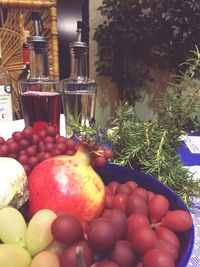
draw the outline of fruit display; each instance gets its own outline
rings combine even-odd
[[[12,158],[6,157],[0,157],[0,209],[7,206],[9,204],[18,208],[19,208],[27,201],[28,197],[27,182],[28,184],[27,176],[23,167],[18,161]]]
[[[194,239],[194,229],[192,219],[187,208],[181,199],[171,190],[152,177],[135,171],[131,169],[110,164],[104,165],[106,160],[113,154],[108,150],[101,150],[101,152],[87,150],[87,145],[71,139],[67,139],[59,135],[50,127],[36,135],[29,126],[22,131],[13,133],[12,138],[7,140],[0,139],[0,160],[4,158],[19,161],[23,170],[27,175],[29,199],[22,208],[14,207],[9,203],[0,209],[0,267],[70,267],[181,267],[186,266],[192,251]]]
[[[105,193],[104,186],[102,180],[89,164],[90,162],[85,152],[79,149],[74,156],[58,156],[47,159],[38,164],[32,171],[29,177],[28,183],[29,195],[29,212],[31,216],[40,209],[45,208],[51,209],[58,213],[69,212],[84,220],[89,221],[93,218],[99,216],[103,210]]]
[[[170,203],[164,195],[154,193],[141,187],[136,183],[131,180],[121,184],[113,181],[104,186],[106,194],[114,200],[115,196],[122,194],[127,196],[125,203],[121,206],[114,207],[115,202],[105,197],[104,207],[100,215],[89,222],[80,219],[76,216],[70,213],[57,214],[53,211],[49,209],[41,209],[34,214],[29,222],[26,223],[22,215],[17,209],[10,207],[3,208],[0,212],[0,237],[2,244],[0,245],[0,266],[14,266],[8,260],[8,265],[1,265],[7,263],[5,254],[9,252],[14,255],[19,255],[24,261],[22,267],[42,267],[46,265],[54,267],[79,267],[86,266],[90,267],[107,266],[130,267],[136,266],[147,267],[175,267],[180,260],[182,245],[182,237],[193,225],[191,216],[187,211],[182,209],[170,210]],[[146,201],[142,202],[147,208],[147,213],[144,214],[143,209],[130,212],[128,199],[135,195]],[[168,204],[161,207],[158,205],[161,199]],[[131,190],[122,193],[121,188],[125,188],[127,185]],[[138,201],[135,205],[142,205]],[[156,214],[158,219],[151,215]],[[17,224],[11,223],[15,220]]]

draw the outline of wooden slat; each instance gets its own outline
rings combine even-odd
[[[55,0],[47,0],[49,1],[41,0],[31,0],[33,1],[25,0],[14,0],[16,1],[10,0],[0,0],[0,7],[4,7],[21,8],[49,8],[54,6],[55,7],[57,3],[57,1]]]

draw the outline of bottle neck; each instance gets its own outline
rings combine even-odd
[[[48,57],[48,50],[47,43],[39,42],[31,43],[29,43],[30,61],[30,78],[49,78],[49,74]]]
[[[72,47],[70,48],[71,56],[71,61],[70,72],[70,76],[72,79],[83,80],[87,78],[88,77],[87,64],[87,47]]]

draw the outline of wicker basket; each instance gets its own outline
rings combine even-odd
[[[32,11],[35,10],[39,11],[44,27],[44,33],[49,39],[49,64],[52,76],[52,78],[59,79],[58,49],[57,26],[57,10],[56,6],[57,2],[56,0],[51,0],[47,1],[43,0],[38,1],[38,0],[27,1],[27,0],[10,1],[0,0],[0,25],[1,23],[0,32],[0,36],[2,48],[2,56],[3,54],[2,62],[3,66],[8,70],[12,79],[13,92],[13,102],[15,117],[17,119],[21,118],[18,90],[17,85],[17,81],[19,76],[23,69],[22,46],[24,34],[24,30],[29,30],[31,35],[33,32],[33,25],[30,16]]]

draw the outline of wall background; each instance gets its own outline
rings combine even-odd
[[[104,20],[100,15],[100,12],[96,9],[102,4],[102,0],[89,0],[89,14],[90,34],[89,47],[90,45],[89,56],[89,61],[90,77],[96,80],[98,84],[98,90],[96,108],[96,117],[97,121],[100,125],[104,127],[106,122],[109,118],[115,114],[115,110],[116,108],[115,103],[118,99],[118,94],[116,86],[111,82],[109,78],[96,75],[95,66],[96,56],[98,52],[97,47],[97,43],[93,39],[94,32],[96,27]],[[166,70],[162,70],[155,67],[151,69],[151,73],[155,81],[149,83],[141,89],[141,100],[136,103],[136,111],[139,118],[143,121],[147,121],[156,118],[156,114],[157,114],[155,110],[161,94],[165,94],[167,89],[170,78],[169,74]]]

